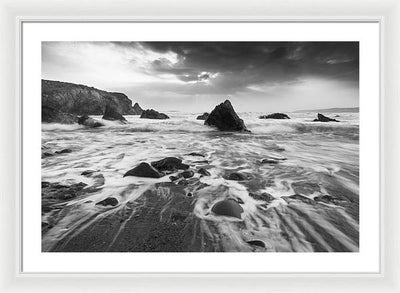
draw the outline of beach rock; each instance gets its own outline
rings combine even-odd
[[[327,117],[319,113],[318,113],[317,117],[319,118],[312,120],[315,122],[339,122],[338,120]]]
[[[103,115],[104,112],[107,105],[112,106],[119,113],[129,115],[135,114],[132,106],[132,102],[126,95],[122,93],[108,92],[84,85],[70,83],[57,81],[42,80],[42,107],[50,107],[63,113],[67,113],[79,116],[86,115]]]
[[[78,124],[83,125],[90,128],[95,128],[100,127],[105,125],[99,121],[89,117],[90,116],[84,115],[78,118]]]
[[[246,180],[247,178],[246,176],[240,173],[236,172],[233,172],[235,173],[232,173],[228,176],[228,180],[232,180],[239,181]]]
[[[169,179],[173,182],[181,178],[178,176],[169,176]]]
[[[76,197],[86,193],[89,192],[84,188],[88,185],[86,183],[80,182],[75,184],[69,185],[64,185],[57,183],[42,184],[42,201],[45,197],[46,199],[69,200]]]
[[[141,114],[140,118],[155,119],[169,119],[169,118],[166,114],[158,112],[153,109],[149,109],[151,110],[144,110]]]
[[[187,197],[192,197],[193,195],[190,191],[188,194],[187,192]]]
[[[54,154],[50,152],[42,152],[42,158],[47,157],[54,156]]]
[[[186,155],[191,156],[199,156],[204,157],[206,156],[200,153],[193,152]]]
[[[143,110],[138,103],[135,103],[133,107],[132,108],[133,112],[132,110],[132,115],[141,115],[143,111]]]
[[[236,200],[232,199],[227,199],[217,202],[212,208],[212,212],[213,212],[218,215],[227,216],[233,217],[241,219],[241,213],[243,213],[243,209]]]
[[[202,175],[206,176],[210,176],[211,175],[210,172],[203,168],[200,168],[197,172]]]
[[[182,163],[182,160],[175,157],[168,157],[157,161],[155,161],[151,162],[151,166],[152,166],[160,172],[164,171],[168,171],[187,170],[189,167],[189,165],[185,164]]]
[[[123,123],[127,123],[127,121],[117,110],[117,109],[109,105],[106,105],[105,111],[103,116],[102,118],[106,120],[115,121],[119,121]]]
[[[123,177],[130,176],[142,177],[153,178],[159,178],[163,175],[154,168],[147,163],[145,162],[143,162],[139,164],[139,165],[125,173]]]
[[[278,160],[270,158],[264,158],[266,159],[262,159],[261,162],[263,164],[278,164],[279,162]]]
[[[177,182],[179,184],[177,185],[181,185],[185,186],[189,184],[189,181],[185,179],[182,179]]]
[[[89,176],[97,171],[94,170],[86,170],[82,172],[81,175],[85,176]]]
[[[194,172],[191,170],[187,170],[186,171],[179,173],[181,174],[178,174],[184,178],[190,178],[194,176]]]
[[[206,120],[208,118],[209,114],[210,113],[205,112],[201,115],[197,116],[197,118],[195,119],[200,120]]]
[[[59,151],[54,152],[57,154],[61,154],[70,153],[73,151],[71,149],[67,148],[68,149],[63,149]]]
[[[272,114],[259,116],[259,119],[290,119],[290,118],[287,114],[281,113],[274,113]]]
[[[275,199],[271,194],[264,192],[260,194],[261,193],[251,193],[250,191],[249,196],[252,197],[254,199],[263,201],[270,202],[274,200]]]
[[[223,103],[217,105],[207,118],[204,123],[206,125],[218,127],[217,128],[222,131],[244,131],[249,132],[246,127],[242,119],[241,120],[234,110],[229,100],[227,100]]]
[[[49,106],[43,105],[42,108],[42,122],[47,123],[52,123],[69,124],[73,124],[78,122],[78,117],[74,115],[62,112],[54,108]]]
[[[119,203],[117,199],[114,197],[109,197],[97,203],[96,204],[96,205],[109,206],[115,206]]]
[[[209,163],[208,160],[200,160],[198,161],[194,161],[191,163],[196,164],[208,164]]]
[[[257,246],[261,247],[266,248],[266,246],[264,242],[260,240],[251,240],[246,242],[248,243],[248,244],[253,246]]]

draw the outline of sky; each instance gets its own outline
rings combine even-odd
[[[338,107],[357,107],[359,103],[359,42],[42,42],[42,78],[47,79],[82,84],[104,90],[124,93],[134,102],[138,102],[144,109],[150,108],[166,111],[174,110],[192,112],[210,111],[218,104],[227,99],[231,101],[237,112],[271,112]]]

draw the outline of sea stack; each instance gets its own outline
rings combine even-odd
[[[319,113],[318,113],[317,117],[319,118],[312,120],[315,122],[339,122],[338,120],[327,117]]]
[[[154,109],[149,109],[151,110],[144,110],[141,115],[140,118],[155,119],[169,119],[169,118],[166,114],[155,111]]]
[[[227,100],[223,103],[217,105],[207,118],[204,123],[206,125],[218,127],[217,128],[222,131],[243,131],[250,132],[246,127],[243,121],[236,113],[230,101]]]
[[[290,118],[287,114],[281,113],[274,113],[272,114],[259,116],[259,119],[290,119]]]
[[[136,115],[141,115],[143,111],[143,110],[138,103],[135,103],[133,107],[132,106],[133,113],[131,114]]]

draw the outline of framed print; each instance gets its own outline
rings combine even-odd
[[[129,288],[132,276],[141,283],[158,275],[174,288],[170,277],[181,277],[186,287],[191,277],[202,278],[244,278],[238,290],[256,276],[264,277],[250,286],[261,289],[265,280],[270,280],[274,290],[295,288],[278,280],[291,277],[305,291],[304,277],[316,280],[313,286],[345,278],[350,282],[333,286],[328,290],[378,288],[386,284],[395,270],[392,264],[398,255],[384,240],[383,229],[397,217],[393,210],[397,200],[393,198],[397,135],[388,137],[387,124],[394,128],[394,86],[385,73],[399,73],[388,59],[398,46],[396,38],[389,39],[395,23],[383,10],[382,15],[359,18],[263,18],[251,17],[191,18],[89,17],[85,18],[29,17],[16,15],[15,77],[18,144],[19,150],[15,201],[16,269],[19,278],[62,276],[66,278],[105,278],[103,291],[110,287],[114,277],[122,278],[121,288]],[[394,206],[386,206],[389,197]]]
[[[34,196],[22,198],[23,239],[30,239],[22,244],[22,266],[26,272],[82,272],[116,270],[120,272],[172,273],[239,272],[267,273],[298,272],[343,273],[379,273],[379,196],[365,196],[360,204],[360,194],[366,189],[379,195],[379,22],[333,23],[210,22],[206,23],[168,22],[78,23],[22,22],[23,125],[29,145],[23,147],[23,157],[30,160],[23,169],[26,187],[41,181],[41,202]],[[41,99],[24,99],[24,92],[33,95],[36,90]],[[104,267],[92,259],[108,258],[112,257]],[[35,217],[29,207],[40,206]],[[41,212],[41,223],[33,221]],[[123,260],[129,260],[124,267],[117,264]],[[207,264],[215,262],[211,270]],[[41,82],[35,82],[39,73]]]

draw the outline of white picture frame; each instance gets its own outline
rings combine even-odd
[[[10,291],[46,292],[56,290],[62,292],[90,290],[94,291],[145,289],[156,292],[161,290],[171,292],[184,288],[194,292],[209,290],[241,291],[249,287],[251,291],[262,290],[304,291],[323,290],[329,292],[344,291],[377,291],[398,292],[399,286],[396,277],[399,254],[396,249],[396,240],[399,240],[397,224],[399,219],[396,210],[399,206],[399,201],[396,197],[396,172],[398,168],[399,157],[396,151],[399,142],[398,127],[396,123],[396,114],[399,73],[398,60],[399,38],[396,33],[399,23],[400,9],[396,1],[371,1],[367,6],[358,1],[336,4],[323,1],[319,4],[300,1],[295,4],[254,1],[253,6],[233,2],[214,4],[210,2],[182,4],[178,10],[171,9],[169,5],[158,3],[163,10],[163,14],[153,12],[151,3],[114,4],[112,16],[103,17],[110,12],[106,7],[107,1],[102,2],[87,15],[90,4],[73,0],[62,6],[52,6],[49,1],[35,1],[34,6],[26,0],[15,4],[2,2],[0,8],[4,16],[1,20],[6,43],[15,45],[2,48],[1,55],[5,62],[1,74],[3,82],[0,86],[4,101],[2,130],[2,136],[10,135],[11,139],[2,144],[2,154],[7,154],[2,174],[5,200],[2,206],[2,230],[5,235],[13,235],[2,243],[3,261],[1,271],[3,288]],[[280,275],[266,274],[187,274],[134,274],[84,274],[50,274],[30,275],[22,274],[20,270],[20,220],[18,211],[21,182],[20,131],[21,124],[19,64],[20,29],[21,22],[30,20],[73,21],[95,20],[100,21],[155,21],[159,20],[220,21],[327,21],[335,22],[358,21],[379,21],[381,26],[381,204],[382,266],[379,274],[338,274],[284,274]],[[189,15],[193,8],[197,14],[182,18],[181,15]],[[130,9],[134,11],[133,15],[124,15]],[[79,6],[80,13],[74,13],[74,9]],[[390,134],[384,126],[390,125]],[[253,7],[258,7],[259,11],[255,13]],[[391,158],[386,163],[384,158]]]

